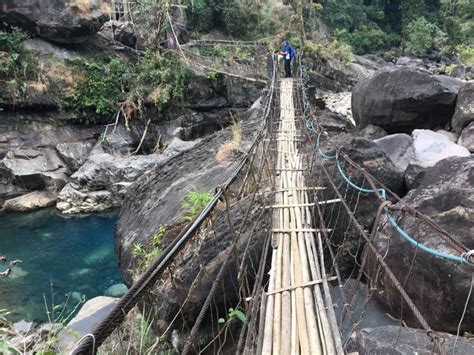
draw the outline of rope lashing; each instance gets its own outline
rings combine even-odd
[[[378,192],[382,197],[383,201],[387,201],[387,194],[386,190],[382,188],[377,190],[364,188],[357,185],[351,181],[344,171],[343,167],[341,165],[338,152],[333,155],[326,154],[321,147],[321,136],[326,133],[317,122],[316,118],[306,120],[306,126],[309,131],[317,135],[316,144],[316,148],[320,156],[325,159],[335,161],[339,174],[346,183],[354,189],[364,193],[374,193]],[[387,218],[391,225],[397,232],[403,238],[416,247],[434,256],[446,259],[451,261],[471,265],[469,266],[474,266],[474,254],[474,249],[464,253],[459,256],[446,253],[430,248],[419,242],[408,234],[405,230],[403,230],[389,211],[386,206],[384,210]],[[314,125],[315,121],[318,126],[317,130]]]

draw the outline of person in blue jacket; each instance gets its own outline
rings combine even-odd
[[[291,62],[292,60],[295,56],[295,51],[288,41],[285,41],[284,44],[283,52],[279,53],[284,56],[285,62],[285,74],[286,78],[288,78],[292,77],[291,70]]]

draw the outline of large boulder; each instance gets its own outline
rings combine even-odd
[[[398,170],[403,173],[407,168],[410,163],[415,157],[415,151],[413,147],[413,140],[408,134],[401,133],[382,137],[384,138],[376,139],[374,142],[381,150],[385,152],[392,161]]]
[[[474,80],[463,84],[460,88],[455,112],[451,119],[451,129],[459,133],[471,122],[474,121]]]
[[[360,129],[370,124],[380,126],[390,133],[408,133],[417,128],[433,128],[445,125],[454,113],[457,95],[462,81],[450,77],[438,75],[431,75],[426,72],[411,68],[396,67],[378,71],[372,76],[359,82],[353,90],[352,103],[353,118]]]
[[[5,112],[0,114],[0,166],[0,204],[4,201],[26,194],[34,190],[42,190],[46,189],[54,193],[60,191],[68,181],[71,173],[77,170],[86,159],[93,144],[98,138],[101,127],[92,125],[88,127],[66,123],[64,117],[47,113],[40,115],[32,113],[17,113]]]
[[[34,149],[22,149],[12,150],[7,153],[3,161],[6,171],[12,182],[16,185],[30,190],[47,189],[54,191],[60,190],[66,183],[69,171],[67,166],[53,149]]]
[[[67,325],[65,329],[61,330],[58,336],[58,346],[61,350],[61,353],[69,353],[83,336],[87,334],[91,334],[95,328],[97,326],[105,319],[116,304],[118,303],[119,299],[110,297],[100,296],[89,300],[83,305],[79,312]]]
[[[3,208],[4,211],[23,212],[28,212],[47,207],[53,206],[56,200],[56,196],[48,191],[35,191],[28,194],[12,199],[5,201]]]
[[[345,153],[354,161],[377,179],[383,182],[389,189],[400,195],[404,194],[405,190],[403,173],[396,167],[392,161],[373,141],[355,136],[353,134],[340,132],[329,138],[332,149],[337,148]],[[340,212],[335,214],[334,218],[328,222],[327,228],[333,229],[331,240],[336,245],[344,244],[338,257],[339,263],[338,265],[341,273],[350,275],[354,267],[354,256],[361,252],[360,235],[350,222],[348,214]],[[349,208],[354,211],[355,216],[364,229],[370,230],[380,202],[374,194],[360,193],[348,186],[342,178],[335,164],[330,164],[327,171],[339,189],[340,194],[347,195]],[[322,169],[314,168],[307,182],[313,186],[325,187],[324,200],[330,200],[338,198]],[[363,184],[365,188],[371,188],[365,181],[364,175],[350,164],[345,162],[344,158],[340,158],[340,164],[346,176],[357,185]],[[322,207],[324,215],[332,215],[334,211],[334,205],[330,204]],[[326,139],[320,143],[323,150],[328,154],[334,154],[334,150],[327,152]],[[314,144],[309,142],[308,147],[309,151],[314,152]],[[323,159],[318,157],[315,159]]]
[[[0,21],[14,27],[18,27],[28,31],[48,40],[60,43],[81,43],[85,41],[97,32],[108,19],[108,16],[99,10],[95,2],[89,1],[83,1],[79,2],[62,0],[49,1],[39,0],[17,0],[13,1],[3,1],[0,5]]]
[[[185,246],[181,257],[176,258],[170,268],[170,272],[165,273],[149,298],[156,312],[153,320],[160,334],[170,326],[177,331],[191,328],[199,314],[212,286],[227,255],[231,258],[222,278],[222,289],[230,289],[239,284],[238,274],[247,272],[246,268],[239,271],[239,263],[245,262],[249,265],[257,265],[260,260],[264,244],[265,236],[269,231],[271,217],[268,211],[261,216],[262,201],[258,198],[252,204],[251,197],[230,206],[229,212],[233,223],[239,227],[239,237],[235,250],[229,255],[234,239],[230,231],[225,208],[215,212],[211,228],[204,228],[200,234],[204,238],[194,238]],[[238,304],[238,292],[218,292],[213,299],[213,305],[217,314],[228,314],[228,304]],[[213,326],[209,325],[201,327],[196,343],[208,343],[212,334],[209,330]],[[262,223],[253,231],[253,223],[261,218]],[[184,339],[188,334],[180,334]],[[178,313],[183,315],[176,319]],[[246,220],[247,211],[250,212]],[[207,342],[202,340],[207,338]]]
[[[470,289],[472,268],[465,264],[438,257],[417,248],[401,236],[384,217],[379,224],[384,227],[375,235],[374,244],[380,254],[384,255],[384,259],[422,314],[433,329],[456,333]],[[410,191],[399,204],[407,205],[426,215],[470,251],[474,249],[474,156],[445,158],[428,170],[418,188]],[[401,229],[407,232],[412,238],[430,248],[449,254],[459,256],[461,252],[451,246],[438,231],[407,213],[392,212]],[[400,315],[401,299],[399,291],[389,279],[385,273],[381,273],[376,287],[378,299],[389,308],[393,315]],[[468,331],[474,329],[474,302],[469,302],[466,306],[466,313],[460,329]],[[405,304],[403,315],[408,324],[419,325]],[[375,276],[377,270],[375,258],[369,263],[370,275]]]
[[[409,354],[428,355],[433,354],[433,344],[428,337],[424,330],[391,325],[371,328],[366,328],[355,330],[350,339],[347,348],[348,352],[363,354],[373,354],[404,355]],[[454,335],[445,333],[438,333],[444,340],[443,348],[445,354],[474,354],[474,340],[462,337],[458,338]]]
[[[464,147],[450,141],[445,135],[429,130],[414,130],[412,134],[415,160],[427,166],[432,166],[441,160],[449,157],[456,156],[462,157],[470,155],[469,151]]]
[[[224,159],[220,159],[222,151],[234,139],[232,129],[228,128],[215,133],[204,138],[191,149],[178,155],[172,159],[158,164],[152,169],[140,177],[129,189],[118,219],[116,231],[116,247],[123,276],[126,281],[130,282],[129,270],[133,264],[132,247],[135,243],[146,244],[149,238],[157,232],[161,225],[172,225],[181,222],[185,213],[181,206],[189,191],[210,192],[226,181],[239,164],[242,154],[238,151],[246,151],[249,147],[260,127],[261,121],[261,106],[257,105],[252,108],[250,117],[240,122],[242,140],[235,154],[230,154]],[[175,149],[177,144],[170,148]]]
[[[463,129],[459,138],[458,144],[465,147],[472,153],[474,153],[474,122],[471,122],[467,127]]]
[[[310,62],[309,83],[310,85],[320,90],[338,92],[349,91],[355,86],[357,82],[373,74],[373,73],[387,65],[387,64],[383,59],[368,55],[369,56],[359,56],[355,55],[352,63],[347,66],[342,65],[331,62],[324,63],[320,62],[313,65]]]
[[[65,214],[86,213],[102,211],[112,208],[120,207],[129,186],[147,171],[167,160],[167,157],[159,154],[141,155],[123,156],[111,154],[105,151],[100,143],[93,150],[83,165],[71,176],[69,181],[66,186],[62,189],[58,196],[57,209]]]

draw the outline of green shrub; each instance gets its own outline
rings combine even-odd
[[[134,270],[140,272],[153,263],[156,259],[161,253],[161,245],[162,239],[168,230],[165,226],[161,225],[159,228],[158,232],[154,234],[146,245],[135,243],[132,248],[132,256],[136,258],[137,265],[139,270]]]
[[[400,37],[394,33],[386,33],[376,25],[368,26],[365,25],[350,33],[346,31],[341,35],[352,47],[357,54],[372,53],[380,53],[389,49],[400,42]]]
[[[26,93],[27,86],[26,81],[33,80],[37,74],[38,66],[33,54],[24,47],[23,42],[29,37],[26,32],[14,28],[11,32],[0,31],[0,80],[5,81],[3,89],[0,94],[0,101],[12,101],[14,102]]]
[[[32,79],[35,73],[36,65],[33,55],[24,47],[23,42],[29,37],[26,32],[18,29],[15,29],[9,32],[0,31],[0,52],[4,52],[0,56],[0,78],[17,79]]]
[[[445,41],[445,33],[440,30],[435,24],[428,21],[423,17],[411,21],[407,26],[405,32],[404,45],[405,53],[418,56],[426,55],[430,49],[440,49],[443,45]]]
[[[462,63],[468,66],[474,66],[474,46],[470,45],[459,45],[456,47],[456,51],[458,58],[458,60]]]
[[[185,199],[181,204],[181,208],[185,210],[185,214],[184,219],[186,221],[191,221],[201,213],[201,212],[207,205],[212,199],[214,195],[212,192],[203,193],[196,191],[189,191]]]
[[[119,103],[123,98],[124,92],[129,88],[130,80],[130,70],[124,62],[115,58],[104,62],[99,58],[89,63],[83,60],[78,60],[73,63],[76,71],[78,80],[75,84],[74,91],[65,97],[63,105],[71,108],[78,113],[87,113],[93,112],[101,116],[106,115],[110,115],[118,111]]]
[[[188,67],[181,62],[174,53],[167,51],[163,53],[149,49],[137,64],[128,64],[117,58],[97,58],[91,62],[80,60],[73,62],[77,78],[73,92],[66,96],[62,104],[64,108],[71,108],[79,114],[84,115],[94,113],[99,116],[110,116],[115,113],[124,102],[130,102],[140,110],[140,104],[146,100],[154,101],[155,106],[160,112],[170,105],[182,103],[186,85],[192,73]]]
[[[335,39],[327,42],[321,42],[317,43],[306,41],[304,51],[308,57],[312,58],[316,61],[329,62],[338,63],[345,66],[349,65],[353,59],[353,55],[351,46],[342,41],[341,41]]]

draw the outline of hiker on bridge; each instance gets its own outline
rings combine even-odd
[[[286,78],[288,78],[292,77],[291,70],[291,62],[292,60],[295,56],[295,51],[288,41],[285,41],[284,44],[283,50],[280,54],[284,56],[285,64],[285,74]]]

